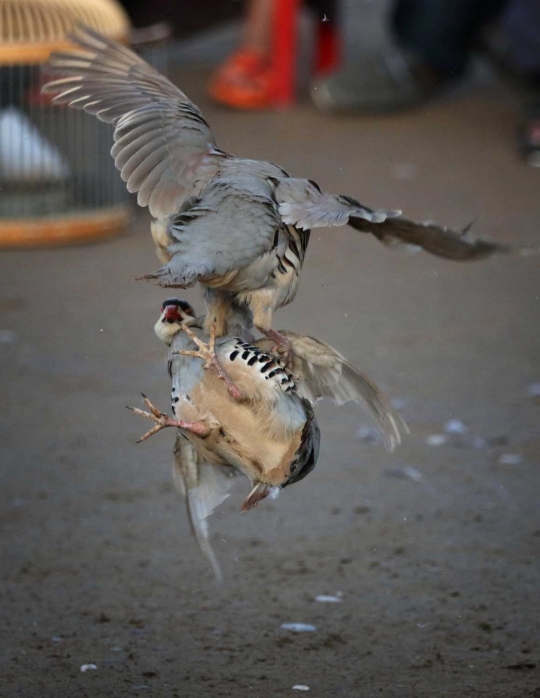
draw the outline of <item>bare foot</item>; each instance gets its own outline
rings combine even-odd
[[[209,340],[208,344],[203,341],[188,327],[184,326],[183,330],[192,340],[198,347],[197,351],[184,350],[175,353],[202,359],[204,362],[203,367],[205,370],[211,367],[215,369],[219,378],[225,382],[229,395],[237,401],[242,401],[244,396],[240,389],[228,375],[219,362],[215,352],[216,328],[216,319],[214,319],[210,331]]]
[[[201,422],[187,422],[180,420],[173,419],[166,414],[158,410],[144,394],[142,394],[143,399],[150,410],[149,412],[133,407],[126,407],[137,414],[155,422],[155,426],[138,439],[136,443],[139,443],[149,438],[159,431],[167,427],[173,427],[185,429],[201,436],[205,436],[208,432],[208,428]]]

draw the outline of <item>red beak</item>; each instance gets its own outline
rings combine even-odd
[[[164,320],[171,322],[177,322],[182,323],[182,317],[177,306],[173,305],[169,305],[165,307],[165,313]]]

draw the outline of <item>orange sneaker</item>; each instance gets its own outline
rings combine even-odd
[[[251,50],[238,50],[216,72],[210,81],[208,88],[209,95],[218,103],[238,109],[258,109],[270,106],[273,101],[273,71],[269,59],[265,56]]]

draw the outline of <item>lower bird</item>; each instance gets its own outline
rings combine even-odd
[[[246,512],[268,495],[305,477],[316,464],[319,448],[319,430],[310,401],[299,395],[293,378],[277,359],[238,337],[225,336],[216,340],[214,330],[207,336],[202,329],[191,306],[183,300],[173,299],[165,302],[155,329],[158,336],[170,346],[168,365],[172,383],[171,394],[173,418],[161,413],[144,397],[150,412],[135,411],[154,421],[155,425],[141,440],[168,426],[177,427],[205,461],[219,465],[231,466],[246,476],[252,482],[252,489],[241,508]]]
[[[242,473],[248,477],[253,487],[242,508],[246,512],[265,497],[306,476],[316,464],[319,447],[319,431],[311,405],[326,396],[340,404],[352,400],[364,404],[374,420],[388,449],[393,450],[408,427],[374,383],[350,364],[332,347],[306,335],[283,331],[291,341],[293,366],[297,376],[292,376],[271,351],[271,340],[254,340],[242,308],[238,307],[234,316],[234,328],[239,337],[227,336],[216,340],[202,331],[203,318],[197,318],[191,305],[180,299],[168,299],[163,304],[155,329],[157,336],[169,346],[168,367],[172,383],[171,394],[172,418],[159,411],[144,397],[151,412],[130,408],[155,422],[155,426],[139,440],[144,440],[165,427],[178,427],[174,449],[173,472],[175,481],[186,500],[189,521],[198,544],[210,563],[217,577],[221,579],[221,571],[209,541],[207,517],[228,497],[235,474]]]

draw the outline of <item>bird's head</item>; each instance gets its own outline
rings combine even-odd
[[[161,309],[160,317],[154,327],[154,331],[160,340],[169,345],[171,344],[175,336],[182,330],[183,326],[189,325],[194,323],[196,319],[194,310],[189,303],[181,299],[175,298],[164,300]]]

